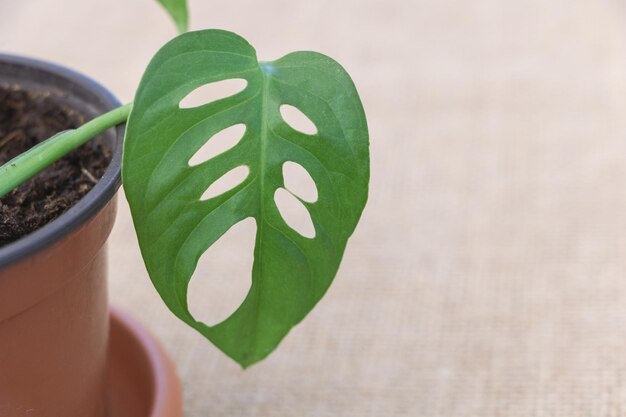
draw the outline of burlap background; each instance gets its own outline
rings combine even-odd
[[[168,313],[150,285],[140,259],[126,204],[121,202],[119,219],[111,240],[111,301],[137,315],[163,342],[176,362],[185,386],[187,417],[256,416],[272,417],[459,416],[616,417],[626,414],[626,3],[615,0],[472,0],[324,0],[204,1],[191,1],[194,28],[223,27],[242,33],[257,47],[262,58],[272,59],[297,48],[324,51],[341,61],[354,76],[369,116],[372,144],[372,195],[361,224],[351,242],[335,285],[311,316],[293,332],[270,358],[245,372]],[[71,66],[100,80],[125,100],[130,100],[147,59],[174,33],[164,14],[148,0],[0,0],[0,50],[42,57]],[[193,293],[197,303],[214,313],[233,301],[227,291],[240,289],[249,272],[250,227],[244,226],[230,234],[201,268],[200,281],[213,283],[212,291]]]

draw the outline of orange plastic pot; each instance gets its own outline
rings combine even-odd
[[[116,192],[119,187],[123,133],[123,126],[106,132],[101,139],[112,149],[113,158],[103,177],[88,194],[66,213],[44,227],[14,243],[0,249],[0,417],[116,417],[111,413],[132,417],[180,416],[180,387],[169,361],[154,341],[133,322],[116,315],[113,322],[114,335],[110,338],[110,319],[107,295],[107,240],[113,226],[116,214]],[[29,59],[0,55],[0,81],[18,84],[23,88],[55,94],[66,104],[89,118],[118,106],[118,101],[105,89],[88,78],[58,66]],[[127,381],[132,381],[132,387],[121,389]]]

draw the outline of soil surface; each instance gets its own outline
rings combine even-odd
[[[111,159],[110,149],[92,140],[66,156],[0,200],[0,247],[12,242],[34,231],[58,217],[66,211],[90,190],[103,175]],[[83,116],[63,103],[62,99],[51,94],[26,91],[17,86],[0,85],[0,165],[60,131],[78,127],[85,121]]]

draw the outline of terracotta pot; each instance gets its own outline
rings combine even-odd
[[[101,140],[113,150],[113,158],[103,177],[88,194],[62,216],[22,239],[0,249],[0,417],[105,417],[112,408],[121,414],[138,417],[161,416],[158,406],[158,379],[164,379],[171,392],[160,400],[179,412],[168,415],[180,415],[180,387],[166,356],[149,353],[155,343],[127,321],[113,320],[114,334],[111,340],[112,380],[124,382],[120,375],[145,386],[135,392],[144,394],[129,394],[109,387],[109,318],[107,294],[107,257],[106,242],[112,228],[116,213],[115,194],[120,185],[120,175],[123,126],[105,132]],[[0,80],[18,84],[28,90],[45,91],[59,96],[64,103],[90,118],[118,106],[119,102],[105,89],[90,79],[61,67],[29,59],[0,55]],[[143,359],[124,374],[124,363],[119,360],[127,356]],[[111,398],[118,399],[130,395],[124,402],[142,412],[126,412],[126,404],[111,404]]]

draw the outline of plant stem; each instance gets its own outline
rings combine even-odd
[[[126,121],[132,107],[132,103],[128,103],[107,113],[103,114],[88,122],[78,128],[61,132],[44,141],[9,161],[0,168],[0,198],[3,197],[15,188],[34,176],[70,152],[104,131]]]

